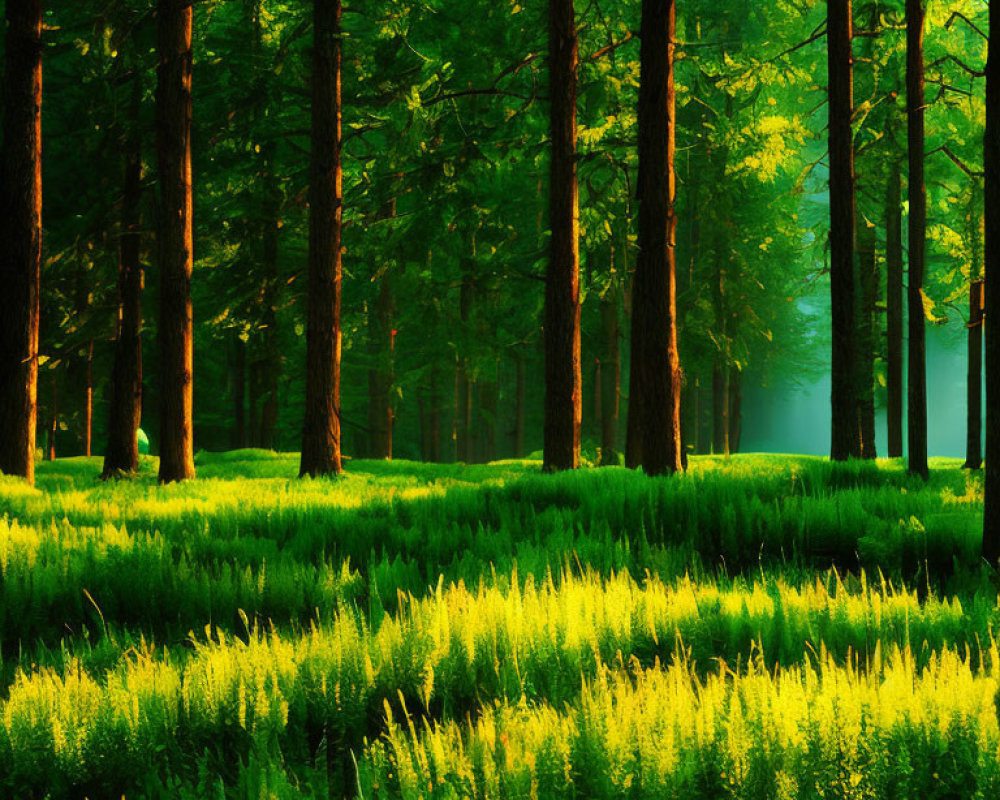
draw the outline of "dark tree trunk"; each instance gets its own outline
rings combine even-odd
[[[482,421],[480,443],[480,459],[484,464],[496,460],[496,426],[499,403],[498,362],[488,373],[480,385],[480,414]]]
[[[440,434],[441,399],[439,393],[439,379],[437,367],[432,365],[430,376],[427,416],[426,447],[425,459],[430,462],[437,463],[441,461]]]
[[[907,299],[908,311],[908,412],[907,416],[908,444],[908,467],[910,472],[928,478],[927,445],[925,320],[922,293],[925,260],[926,192],[924,181],[924,107],[923,40],[924,17],[923,0],[906,0],[907,44],[907,76],[909,195],[909,265]]]
[[[193,321],[190,289],[193,258],[191,143],[192,0],[158,0],[158,44],[157,133],[160,197],[157,224],[158,263],[160,272],[160,313],[158,323],[160,390],[160,457],[159,480],[165,483],[193,478],[195,474],[193,454]]]
[[[739,453],[741,446],[742,424],[742,372],[737,369],[732,369],[729,376],[729,431],[728,440],[730,453]]]
[[[888,457],[899,458],[903,455],[903,284],[903,260],[901,183],[900,164],[893,163],[889,181],[886,213],[887,315],[887,401]]]
[[[855,215],[853,145],[851,121],[853,111],[852,42],[852,9],[850,0],[827,0],[827,32],[828,54],[830,198],[831,216],[830,238],[831,264],[830,269],[832,334],[831,459],[844,460],[860,453],[856,406],[854,364],[856,356],[854,264],[854,219]]]
[[[712,384],[712,453],[718,455],[730,455],[729,438],[729,401],[728,368],[717,359],[713,367]]]
[[[578,227],[578,192],[576,166],[577,35],[573,0],[549,0],[549,64],[551,107],[550,249],[546,280],[544,334],[545,362],[544,469],[548,471],[574,469],[578,467],[582,418]]]
[[[857,366],[858,370],[858,419],[861,448],[861,458],[870,460],[877,459],[875,409],[875,364],[878,346],[877,319],[878,284],[879,280],[877,251],[874,234],[867,231],[858,233],[858,257],[861,295]]]
[[[92,454],[92,424],[93,402],[93,339],[88,341],[86,369],[85,404],[84,409],[84,455],[89,458]]]
[[[993,35],[989,40],[986,73],[986,120],[984,141],[985,277],[986,284],[985,335],[986,412],[985,491],[983,558],[996,569],[1000,557],[1000,288],[1000,180],[1000,39]],[[991,1],[989,8],[990,31],[1000,31],[1000,4]]]
[[[970,283],[970,315],[968,327],[967,417],[967,436],[965,469],[979,470],[982,465],[982,359],[983,337],[983,281],[975,280]]]
[[[135,473],[138,469],[138,432],[141,420],[142,400],[142,344],[141,340],[143,276],[140,256],[142,243],[140,206],[142,195],[141,133],[139,127],[139,116],[142,92],[137,71],[133,84],[128,131],[125,138],[125,168],[121,215],[118,286],[119,306],[112,377],[108,443],[101,477],[106,479],[122,473]]]
[[[247,382],[246,343],[237,335],[234,339],[233,350],[232,392],[233,406],[234,430],[233,446],[236,450],[248,447],[246,406]]]
[[[262,265],[264,273],[264,290],[262,296],[262,335],[259,372],[259,393],[261,400],[259,427],[256,438],[258,446],[267,449],[274,449],[279,407],[278,391],[281,368],[281,355],[277,338],[277,306],[279,301],[280,283],[278,272],[280,213],[280,190],[273,175],[273,144],[267,144],[264,161],[265,189],[264,227],[262,234]]]
[[[254,448],[259,447],[259,440],[258,436],[260,428],[259,404],[261,393],[261,364],[259,360],[254,360],[249,364],[248,377],[248,446]]]
[[[680,374],[676,321],[675,233],[676,228],[674,155],[675,143],[674,88],[675,8],[673,0],[642,0],[640,64],[641,74],[638,105],[639,209],[639,255],[636,269],[632,337],[633,368],[640,372],[642,463],[647,475],[657,475],[682,470],[680,423]]]
[[[47,451],[46,460],[53,461],[56,459],[56,440],[58,428],[58,388],[57,373],[54,368],[51,374],[51,388],[52,392],[51,397],[51,414],[48,434]]]
[[[700,447],[699,454],[707,454],[711,453],[712,438],[713,434],[712,425],[712,388],[709,382],[703,383],[698,381],[697,389],[699,412],[697,417],[699,433],[698,438]]]
[[[390,273],[385,269],[381,275],[375,301],[369,307],[368,320],[369,354],[372,364],[368,375],[369,391],[368,420],[370,435],[369,456],[376,459],[392,459],[393,413],[391,395],[394,378],[392,329],[394,312],[394,305]]]
[[[601,410],[600,428],[601,442],[601,465],[618,465],[617,445],[620,386],[620,355],[619,344],[620,330],[617,286],[613,284],[601,299],[600,311],[601,315],[602,343],[601,360],[603,364],[600,386]]]
[[[472,387],[468,354],[462,353],[459,358],[456,380],[456,459],[464,463],[471,463],[475,455],[472,439]],[[475,301],[476,289],[472,276],[473,262],[469,260],[464,263],[462,270],[463,277],[460,289],[460,318],[465,335],[470,337],[470,322]]]
[[[36,429],[42,196],[41,173],[41,108],[42,100],[41,33],[42,13],[40,0],[9,1],[5,13],[7,24],[3,86],[3,147],[0,158],[0,276],[4,296],[0,324],[0,473],[23,476],[29,484],[33,484]]]
[[[300,474],[314,476],[341,473],[340,367],[341,345],[341,241],[342,202],[341,137],[341,43],[340,36],[341,0],[314,0],[313,14],[314,36],[312,76],[312,106],[309,244],[306,402]]]
[[[515,413],[514,436],[514,456],[521,459],[525,454],[526,392],[526,380],[524,355],[519,350],[515,357]]]

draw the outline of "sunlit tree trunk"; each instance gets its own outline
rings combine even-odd
[[[160,200],[157,223],[158,264],[160,272],[160,312],[158,322],[160,389],[160,482],[170,482],[194,478],[193,440],[193,323],[191,297],[191,279],[193,259],[191,140],[192,0],[158,0],[158,45],[157,130]]]
[[[903,295],[903,254],[902,231],[901,179],[899,162],[893,162],[889,180],[886,210],[887,318],[887,401],[888,457],[899,458],[903,455]]]
[[[994,35],[989,40],[986,73],[986,119],[984,143],[985,275],[985,353],[986,399],[985,497],[983,548],[983,558],[995,568],[1000,560],[1000,39]],[[1000,31],[1000,4],[994,0],[989,5],[990,32]]]
[[[573,0],[549,0],[549,48],[551,151],[550,186],[550,249],[546,280],[544,328],[545,360],[544,468],[548,471],[574,469],[578,466],[582,417],[578,228],[578,193],[576,159],[577,35]]]
[[[3,148],[0,154],[0,279],[3,290],[3,304],[0,316],[0,473],[23,476],[30,484],[34,484],[34,462],[36,433],[42,192],[41,153],[42,55],[41,35],[42,11],[40,0],[8,0],[5,11],[7,25],[3,82]]]
[[[306,401],[300,469],[300,475],[316,476],[341,473],[340,367],[341,353],[341,239],[342,205],[341,132],[341,0],[313,0],[313,23],[310,198],[308,274],[308,297]]]
[[[831,458],[840,461],[861,453],[856,410],[854,364],[856,356],[854,262],[854,220],[855,214],[853,148],[851,121],[853,110],[852,39],[852,0],[827,0],[828,81],[830,193],[831,222],[829,239],[831,256],[830,270],[832,335]]]
[[[923,41],[924,15],[923,0],[906,0],[907,46],[907,96],[908,118],[909,205],[908,248],[909,264],[907,289],[908,323],[908,367],[907,378],[908,400],[907,428],[908,436],[908,471],[928,477],[925,321],[922,290],[924,281],[926,222],[926,191],[924,183],[924,90]]]

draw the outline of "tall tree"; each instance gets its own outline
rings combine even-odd
[[[674,206],[676,185],[674,168],[675,126],[674,78],[675,10],[674,0],[643,0],[641,16],[640,80],[638,108],[639,203],[638,226],[639,252],[635,276],[631,341],[633,370],[638,370],[642,396],[638,404],[642,465],[646,474],[655,475],[682,470],[680,419],[680,365],[677,345],[675,247],[676,216]]]
[[[5,15],[7,23],[3,85],[3,147],[0,157],[0,277],[5,304],[0,319],[0,473],[22,476],[33,484],[37,401],[42,192],[41,129],[42,81],[41,0],[22,0],[6,4]]]
[[[827,11],[830,209],[830,262],[832,341],[832,404],[831,459],[841,460],[860,455],[859,425],[856,412],[855,365],[856,351],[854,261],[854,222],[855,212],[852,126],[853,100],[852,39],[852,0],[827,0]]]
[[[159,481],[170,482],[193,478],[195,474],[193,454],[193,329],[191,290],[193,256],[191,144],[192,0],[158,0],[158,39],[157,136],[160,200],[157,217],[158,264],[160,272],[160,313],[158,323],[160,390],[160,458]]]
[[[909,267],[907,289],[908,335],[907,413],[908,471],[928,477],[925,318],[923,297],[926,233],[926,190],[924,182],[924,154],[925,128],[923,44],[924,28],[923,0],[906,0],[907,54],[906,78],[907,92],[908,163],[909,167],[908,186],[909,217],[908,238]]]
[[[138,434],[141,418],[142,385],[141,300],[143,280],[140,260],[141,244],[141,227],[140,204],[142,193],[141,137],[139,127],[139,116],[141,100],[141,84],[137,70],[133,80],[128,129],[124,141],[125,163],[121,216],[118,287],[119,300],[111,390],[108,443],[101,477],[107,478],[123,472],[135,472],[138,468]]]
[[[983,558],[995,568],[1000,560],[1000,293],[997,289],[1000,285],[1000,39],[995,34],[1000,28],[1000,1],[991,0],[989,7],[990,33],[986,71],[986,119],[984,141],[985,275],[986,286],[985,311],[986,436],[985,461],[985,492]]]
[[[902,417],[903,413],[903,255],[902,232],[901,179],[900,164],[895,160],[890,170],[886,207],[886,245],[887,287],[886,304],[887,326],[887,401],[888,457],[899,458],[903,455]]]
[[[573,0],[549,0],[549,46],[551,157],[549,202],[551,237],[546,282],[544,329],[545,369],[544,469],[549,470],[576,469],[579,463],[582,409],[581,347],[580,338],[578,196],[576,157],[577,130],[576,121],[578,45]]]
[[[970,308],[968,325],[967,382],[967,425],[966,458],[964,469],[979,470],[982,465],[982,358],[983,336],[983,295],[984,283],[973,276],[969,286],[970,298]]]
[[[314,476],[341,473],[340,367],[341,347],[341,233],[342,211],[341,126],[341,42],[340,33],[342,5],[340,0],[314,0],[313,23],[312,103],[308,274],[307,363],[306,392],[300,474]]]

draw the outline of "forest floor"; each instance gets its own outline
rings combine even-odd
[[[880,798],[1000,796],[1000,737],[995,700],[999,677],[997,580],[979,561],[983,480],[953,460],[934,460],[929,484],[907,475],[901,462],[832,464],[823,459],[793,456],[699,457],[686,475],[653,480],[617,467],[543,476],[538,462],[516,461],[477,466],[352,461],[341,480],[298,480],[296,455],[242,451],[197,457],[198,480],[159,488],[151,458],[135,480],[101,484],[99,459],[68,459],[39,465],[37,490],[0,477],[0,797],[169,797],[173,798],[418,797]]]

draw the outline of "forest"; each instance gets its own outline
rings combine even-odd
[[[0,0],[0,797],[23,798],[991,798],[1000,795],[1000,325],[1000,174],[1000,71],[993,0],[365,0]]]

